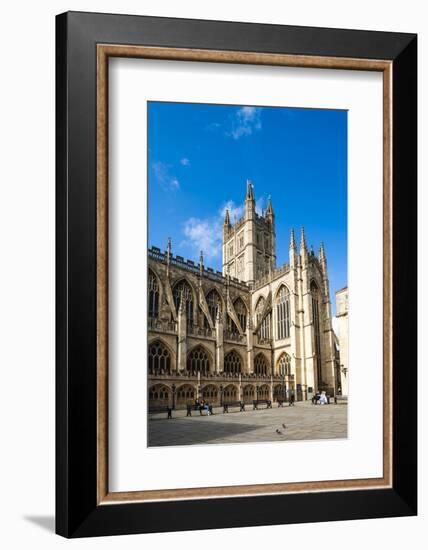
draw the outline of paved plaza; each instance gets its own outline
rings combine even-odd
[[[309,401],[296,403],[294,407],[277,407],[275,402],[272,409],[264,409],[253,411],[250,404],[245,411],[239,413],[236,409],[224,415],[221,408],[215,408],[213,416],[200,416],[198,411],[192,411],[192,417],[186,417],[186,410],[173,411],[173,418],[168,420],[165,414],[158,414],[150,417],[149,424],[149,446],[162,446],[262,442],[296,440],[337,439],[347,437],[347,404],[315,406]]]

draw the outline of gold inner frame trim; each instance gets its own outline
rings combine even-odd
[[[97,367],[97,502],[101,506],[112,503],[233,497],[272,494],[384,488],[392,487],[392,277],[392,61],[295,55],[175,48],[98,44],[97,49]],[[283,483],[159,490],[147,490],[123,492],[109,492],[108,485],[108,61],[109,57],[124,57],[171,60],[284,66],[291,67],[376,71],[383,73],[383,303],[383,476],[379,478]]]

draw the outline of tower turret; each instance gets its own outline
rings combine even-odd
[[[303,225],[301,228],[300,243],[300,255],[302,266],[306,266],[308,261],[308,253],[305,235],[304,229]]]
[[[166,256],[167,266],[167,276],[169,276],[170,265],[171,257],[171,239],[172,238],[168,237],[167,246]]]
[[[289,258],[290,268],[293,269],[296,267],[296,258],[297,254],[295,236],[294,232],[294,228],[291,228],[290,237],[289,254]]]
[[[226,227],[230,227],[230,217],[228,208],[226,208],[225,213],[224,223],[223,226]]]
[[[276,265],[276,241],[275,228],[274,213],[273,209],[270,195],[268,195],[267,207],[265,216],[266,224],[268,230],[270,234],[268,250],[268,254],[270,255],[269,266],[269,270],[270,272],[275,269]]]
[[[320,243],[319,251],[319,255],[318,255],[320,263],[324,272],[326,272],[327,262],[324,246],[323,242]]]
[[[247,179],[247,190],[245,202],[245,218],[248,219],[254,219],[255,217],[255,202],[254,198],[253,185],[251,181]]]
[[[254,188],[251,181],[247,180],[243,219],[237,220],[231,225],[229,214],[226,210],[223,228],[223,275],[237,278],[242,281],[252,284],[261,277],[274,270],[276,266],[276,252],[274,218],[273,208],[270,200],[264,216],[256,215]]]
[[[251,181],[252,180],[247,180],[247,189],[246,200],[250,200],[254,201],[253,185]]]
[[[294,228],[292,226],[290,234],[290,250],[296,251],[296,245]]]
[[[203,252],[201,249],[200,253],[199,264],[199,272],[202,277],[203,269]]]
[[[230,217],[228,208],[226,208],[224,221],[223,226],[223,242],[225,242],[232,228],[230,221]]]
[[[271,198],[269,194],[268,199],[266,213],[266,220],[272,223],[274,222],[274,213],[271,201]]]
[[[329,293],[328,281],[327,266],[327,260],[326,256],[323,242],[320,243],[320,244],[318,257],[322,273],[323,279],[325,283],[325,291],[328,295]]]

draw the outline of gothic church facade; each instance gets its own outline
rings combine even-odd
[[[287,400],[291,389],[297,400],[307,400],[318,390],[326,390],[332,395],[338,387],[326,253],[321,242],[318,255],[308,250],[303,227],[298,248],[292,229],[289,247],[289,262],[281,266],[276,266],[275,215],[270,198],[265,212],[260,215],[256,212],[253,185],[248,181],[243,218],[232,224],[227,210],[223,226],[223,270],[219,272],[205,266],[202,252],[198,263],[172,254],[170,240],[165,253],[153,246],[148,253],[148,375],[149,407],[168,406],[185,409],[186,404],[202,398],[215,406],[232,401],[251,403],[254,399]]]

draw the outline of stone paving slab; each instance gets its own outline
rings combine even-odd
[[[193,417],[186,417],[186,411],[173,411],[173,419],[167,420],[164,415],[156,415],[150,418],[148,423],[149,437],[149,446],[168,446],[208,444],[262,442],[296,440],[341,439],[347,437],[347,412],[348,408],[346,404],[316,406],[308,402],[298,402],[292,407],[278,407],[274,404],[272,409],[263,409],[254,411],[249,406],[247,411],[223,414],[220,408],[214,410],[214,416],[200,416],[198,411],[192,412]],[[281,433],[277,433],[277,428]]]

